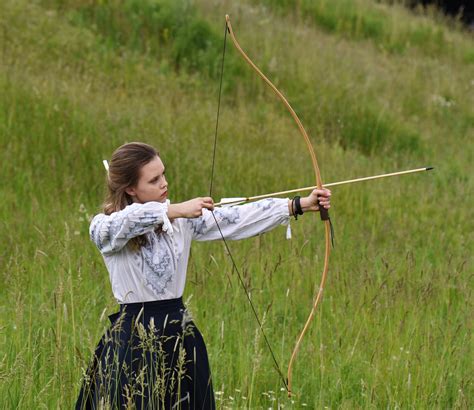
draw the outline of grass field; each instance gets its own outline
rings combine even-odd
[[[241,46],[287,96],[310,133],[325,182],[433,165],[434,172],[334,188],[331,212],[336,235],[323,302],[300,350],[294,373],[295,398],[288,399],[222,243],[194,244],[185,298],[207,343],[219,408],[473,408],[473,286],[474,36],[430,10],[413,14],[400,6],[362,0],[330,2],[267,0],[258,1],[84,0],[0,1],[0,268],[0,408],[71,408],[76,399],[82,374],[108,322],[107,315],[117,310],[102,257],[88,237],[89,218],[99,211],[106,187],[102,162],[122,143],[139,140],[156,145],[166,166],[172,202],[208,195],[225,13],[229,13]],[[228,41],[213,197],[251,195],[310,185],[314,182],[309,156],[295,125],[281,104],[245,64]],[[323,225],[311,214],[292,222],[293,240],[286,241],[284,228],[230,246],[284,372],[319,285],[324,252]]]

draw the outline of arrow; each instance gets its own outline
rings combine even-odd
[[[251,197],[226,198],[222,198],[219,203],[214,204],[214,206],[224,206],[235,205],[271,197],[300,192],[313,190],[317,188],[317,186],[309,186],[311,187],[306,187],[271,193],[259,195]],[[434,167],[424,167],[415,169],[390,173],[342,181],[331,183],[323,184],[324,189],[325,188],[342,185],[377,179],[396,176],[432,170]]]

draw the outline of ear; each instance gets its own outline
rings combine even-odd
[[[136,193],[134,188],[133,187],[129,187],[125,189],[125,192],[132,197],[136,196]]]

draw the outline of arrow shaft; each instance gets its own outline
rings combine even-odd
[[[336,182],[324,184],[323,185],[324,188],[366,181],[390,177],[403,175],[427,171],[433,169],[432,167],[424,167],[415,169],[390,173],[371,176],[359,178]],[[309,186],[307,187],[299,188],[277,192],[242,198],[239,198],[234,201],[230,202],[225,202],[223,201],[215,204],[215,206],[221,206],[225,204],[228,205],[234,203],[248,202],[266,198],[300,192],[310,191],[316,189],[318,186]]]

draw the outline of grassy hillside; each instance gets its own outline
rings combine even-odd
[[[436,166],[434,172],[333,189],[332,219],[337,233],[324,300],[299,353],[294,373],[295,399],[288,400],[221,242],[193,245],[185,297],[208,346],[219,408],[335,407],[350,408],[472,408],[473,221],[474,43],[473,35],[434,14],[413,15],[402,7],[363,0],[328,2],[270,0],[233,2],[150,0],[45,0],[35,2],[4,0],[0,4],[0,228],[0,407],[5,408],[70,408],[75,401],[83,371],[116,306],[102,258],[88,238],[89,217],[99,211],[104,194],[105,175],[102,163],[120,144],[138,139],[158,147],[169,175],[172,202],[208,194],[225,13],[229,13],[241,46],[287,96],[311,134],[325,182],[430,165]],[[314,176],[304,144],[286,110],[248,68],[228,41],[227,47],[213,198],[257,194],[313,184]],[[324,251],[322,225],[311,214],[292,222],[293,240],[286,241],[284,227],[257,238],[230,244],[281,366],[284,370],[318,287]]]

